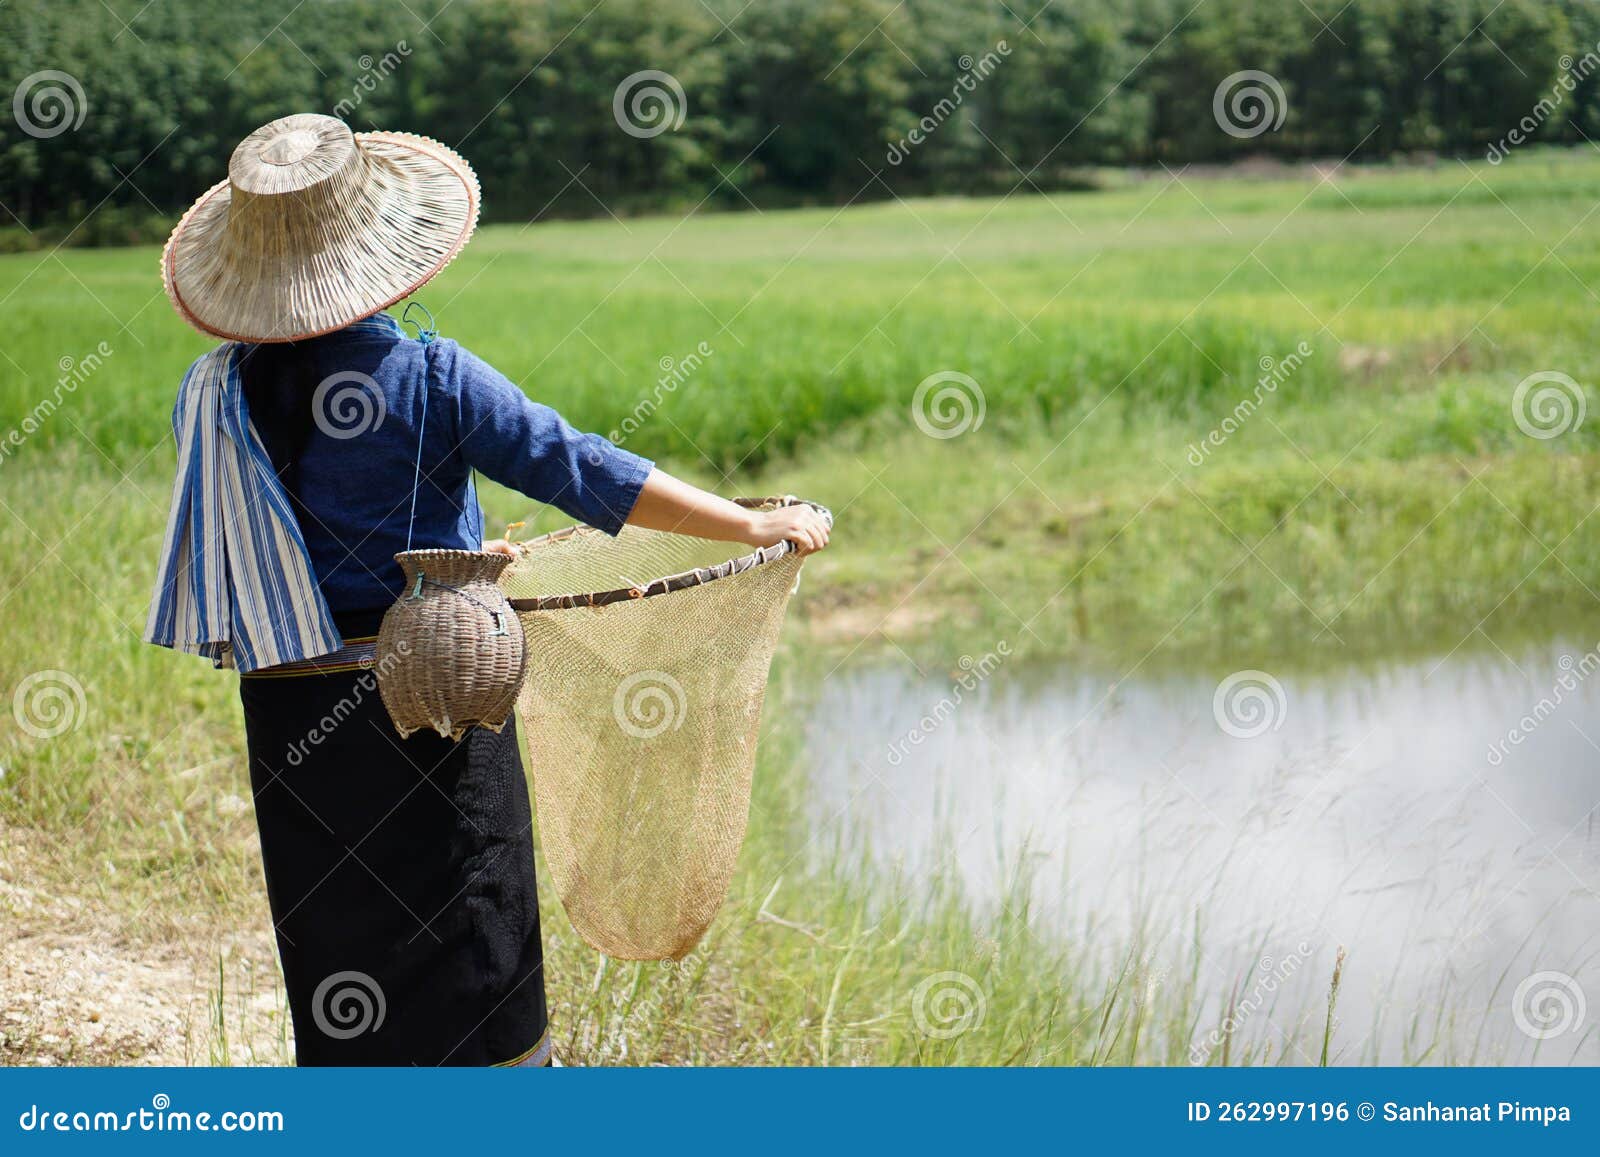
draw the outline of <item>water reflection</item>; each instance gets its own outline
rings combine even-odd
[[[1220,993],[1253,990],[1266,977],[1278,995],[1241,1031],[1253,1039],[1277,1039],[1291,1062],[1316,1060],[1283,1043],[1294,1019],[1317,1020],[1337,947],[1348,948],[1334,1055],[1345,1061],[1600,1062],[1600,658],[1589,644],[1567,643],[1506,655],[1491,651],[1302,678],[1251,673],[1218,690],[1230,673],[1139,676],[1118,685],[1066,666],[1039,668],[998,661],[923,679],[906,665],[836,674],[824,685],[810,729],[815,820],[922,875],[945,867],[992,906],[1021,857],[1031,860],[1035,908],[1064,934],[1126,947],[1140,931],[1157,974],[1187,975],[1199,956],[1200,986],[1214,1001],[1199,1022],[1207,1031],[1222,1015]],[[1212,1042],[1194,1041],[1197,1059]]]

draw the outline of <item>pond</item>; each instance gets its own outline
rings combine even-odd
[[[1069,666],[1021,665],[997,649],[950,672],[918,672],[908,664],[837,672],[823,682],[807,734],[816,827],[917,878],[951,873],[990,917],[1005,900],[1008,879],[1025,867],[1033,912],[1065,940],[1091,937],[1111,954],[1136,946],[1153,976],[1189,977],[1208,998],[1189,1055],[1203,1061],[1233,991],[1237,1038],[1270,1042],[1288,1063],[1313,1063],[1296,1025],[1318,1039],[1335,955],[1346,950],[1332,1057],[1346,1063],[1600,1063],[1600,656],[1593,641],[1569,640],[1504,652],[1463,650],[1309,675],[1246,671],[1137,672],[1119,682]]]

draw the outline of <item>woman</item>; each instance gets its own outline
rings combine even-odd
[[[472,481],[475,470],[614,535],[624,523],[758,546],[789,539],[806,552],[826,546],[829,528],[809,506],[756,513],[682,483],[597,435],[581,435],[470,352],[422,327],[410,338],[383,309],[415,293],[462,249],[478,219],[479,187],[465,160],[436,142],[399,133],[354,134],[336,118],[299,114],[264,125],[235,149],[226,179],[202,196],[177,226],[163,254],[163,284],[182,318],[226,342],[190,367],[173,414],[180,469],[146,639],[239,669],[251,774],[268,890],[301,1064],[547,1065],[550,1061],[528,795],[514,727],[450,741],[426,732],[401,740],[382,708],[371,667],[378,622],[403,585],[394,554],[410,548],[510,549],[486,542]]]

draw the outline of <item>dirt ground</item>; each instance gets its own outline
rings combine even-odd
[[[30,885],[52,874],[35,869],[49,854],[36,835],[0,823],[0,1065],[89,1065],[286,1064],[292,1055],[287,1011],[267,928],[245,939],[237,936],[190,937],[181,943],[149,943],[130,937],[119,920],[76,897]]]

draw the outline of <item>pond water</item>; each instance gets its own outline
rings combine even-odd
[[[1020,665],[995,652],[953,672],[919,673],[908,665],[837,672],[824,682],[807,733],[816,826],[917,878],[951,872],[991,917],[1005,899],[1007,875],[1026,864],[1035,914],[1066,940],[1090,935],[1109,958],[1135,944],[1151,975],[1186,978],[1195,967],[1208,1003],[1190,1058],[1204,1057],[1231,990],[1250,1012],[1235,1018],[1236,1040],[1267,1041],[1291,1063],[1314,1062],[1335,954],[1346,949],[1333,1056],[1348,1062],[1600,1063],[1600,655],[1590,639],[1503,652],[1463,652],[1309,676],[1228,672],[1135,675],[1119,683],[1069,666]]]

